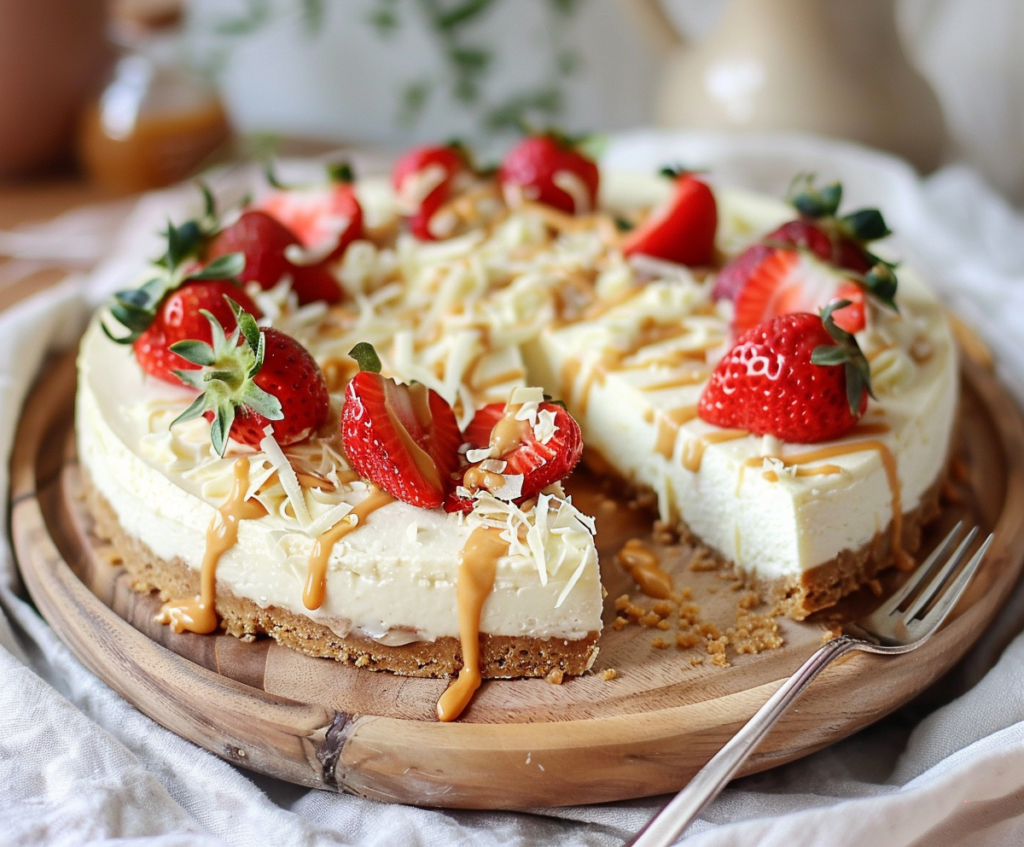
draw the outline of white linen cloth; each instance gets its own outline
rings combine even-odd
[[[621,844],[668,799],[508,813],[423,810],[308,790],[235,768],[153,723],[82,667],[30,605],[5,542],[0,554],[0,629],[0,843],[13,845],[117,843],[127,845],[400,845]],[[759,775],[735,781],[687,832],[693,847],[850,845],[880,847],[1024,844],[1024,636],[1024,589],[1018,590],[983,639],[945,679],[896,714],[817,754]],[[898,236],[898,249],[924,272],[948,303],[989,341],[998,356],[1000,378],[1024,404],[1024,350],[1018,340],[1024,328],[1024,220],[968,170],[952,166],[922,182],[905,165],[892,158],[848,145],[796,137],[729,138],[642,133],[614,138],[606,158],[610,167],[642,169],[675,162],[708,168],[715,179],[782,194],[793,173],[812,170],[822,179],[842,178],[848,193],[844,209],[877,204]],[[0,315],[0,446],[6,461],[23,400],[48,350],[72,345],[95,301],[124,280],[124,263],[67,282]],[[0,497],[8,496],[7,461],[0,470]],[[149,243],[134,248],[152,254]]]

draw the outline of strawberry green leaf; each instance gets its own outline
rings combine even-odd
[[[354,172],[349,162],[340,162],[338,163],[332,163],[327,165],[327,172],[329,179],[332,183],[340,183],[349,184],[355,182]]]
[[[207,409],[206,396],[200,395],[193,401],[187,409],[171,422],[171,427],[179,423],[194,419],[202,415]],[[176,374],[186,382],[186,376],[196,372],[180,371],[175,371]]]
[[[212,366],[215,361],[215,355],[213,347],[205,342],[194,340],[184,340],[171,345],[169,349],[189,362],[201,366]]]
[[[376,373],[380,373],[382,368],[382,364],[371,343],[365,342],[358,342],[349,352],[349,356],[357,362],[361,371]]]
[[[831,183],[819,189],[814,184],[814,174],[798,174],[792,181],[789,191],[789,201],[802,216],[813,219],[830,217],[834,216],[841,202],[842,194],[842,185],[838,182]]]
[[[842,216],[839,220],[840,225],[857,240],[865,242],[884,238],[891,234],[881,213],[876,209],[864,209]]]
[[[215,410],[214,419],[211,425],[211,440],[218,455],[223,456],[225,451],[228,437],[235,415],[235,407],[230,404],[219,404]]]
[[[851,413],[858,417],[864,392],[874,398],[870,382],[870,366],[853,335],[836,325],[833,316],[834,312],[850,305],[850,301],[839,300],[828,305],[821,313],[821,319],[826,330],[836,345],[819,345],[812,353],[811,360],[814,364],[824,366],[836,366],[842,364],[845,370],[847,397]]]
[[[894,299],[897,292],[898,282],[892,267],[887,263],[877,262],[862,279],[863,286],[872,296],[896,312],[900,311]]]
[[[228,302],[236,319],[237,327],[245,338],[251,350],[257,354],[258,360],[262,361],[262,356],[259,352],[262,342],[262,336],[254,317],[243,309],[238,303],[228,298]]]
[[[187,275],[184,280],[210,280],[235,279],[243,272],[245,265],[245,255],[239,252],[224,255],[217,258],[200,270]]]

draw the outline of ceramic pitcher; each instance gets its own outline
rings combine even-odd
[[[939,103],[925,81],[906,61],[895,29],[893,0],[731,0],[725,7],[715,32],[697,44],[686,44],[657,0],[622,0],[622,6],[665,58],[655,117],[662,126],[722,130],[795,130],[840,137],[888,149],[907,158],[924,171],[934,168],[940,161],[945,139]]]

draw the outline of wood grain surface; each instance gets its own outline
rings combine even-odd
[[[824,639],[826,620],[780,621],[784,646],[756,655],[728,655],[730,667],[714,667],[700,649],[656,649],[651,643],[661,632],[635,625],[606,629],[594,674],[557,685],[541,680],[489,681],[458,723],[439,724],[432,715],[446,681],[404,678],[306,657],[265,639],[247,644],[225,635],[178,635],[152,621],[159,602],[131,591],[109,548],[91,534],[91,519],[83,507],[72,443],[74,367],[70,357],[54,365],[32,395],[21,420],[12,465],[12,533],[24,580],[41,613],[88,668],[166,728],[233,762],[296,783],[396,802],[459,808],[515,808],[612,801],[678,790]],[[959,456],[968,472],[925,542],[930,545],[950,522],[964,516],[995,532],[997,538],[975,583],[945,628],[922,649],[901,658],[855,654],[827,669],[764,742],[742,773],[755,772],[805,755],[852,733],[912,699],[958,660],[985,628],[1013,587],[1024,560],[1024,425],[1014,403],[990,374],[965,363]],[[597,516],[603,576],[609,594],[606,623],[612,619],[614,597],[635,589],[613,555],[629,537],[647,537],[652,517],[637,506],[617,499],[585,475],[575,484],[576,503]],[[736,622],[737,594],[720,574],[688,570],[692,549],[679,545],[658,547],[662,565],[693,593],[703,619],[725,629]],[[878,599],[866,592],[843,603],[837,614],[853,618]],[[889,575],[883,587],[890,591],[900,575]],[[616,679],[603,679],[605,669],[615,669]]]

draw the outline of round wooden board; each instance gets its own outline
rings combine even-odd
[[[72,438],[74,367],[70,357],[55,364],[30,398],[17,435],[12,468],[12,535],[25,582],[40,611],[85,665],[156,721],[229,761],[296,783],[402,803],[461,808],[517,808],[612,801],[678,790],[824,639],[824,623],[780,620],[785,646],[755,655],[729,655],[730,667],[691,663],[704,652],[651,647],[660,630],[631,625],[619,631],[607,626],[594,674],[555,686],[543,680],[487,681],[458,723],[436,723],[433,708],[447,681],[404,678],[306,657],[267,640],[246,644],[228,636],[177,635],[153,622],[157,600],[133,594],[104,544],[91,535],[91,520],[81,503]],[[996,535],[981,572],[951,621],[926,646],[904,657],[854,654],[827,669],[748,761],[746,774],[797,758],[846,736],[903,704],[949,669],[985,628],[1013,587],[1024,560],[1024,426],[1013,402],[990,374],[966,364],[959,455],[969,471],[960,504],[949,504],[925,542],[926,548],[951,521],[965,515]],[[598,538],[608,596],[606,622],[612,620],[614,597],[634,589],[613,558],[626,538],[647,535],[651,516],[615,500],[586,478],[576,484],[575,501],[598,518]],[[680,586],[691,586],[703,619],[724,628],[735,623],[738,596],[718,573],[689,571],[687,547],[662,548],[661,560]],[[853,617],[871,598],[857,597],[843,603],[842,613]],[[618,677],[606,681],[600,672],[615,668]]]

